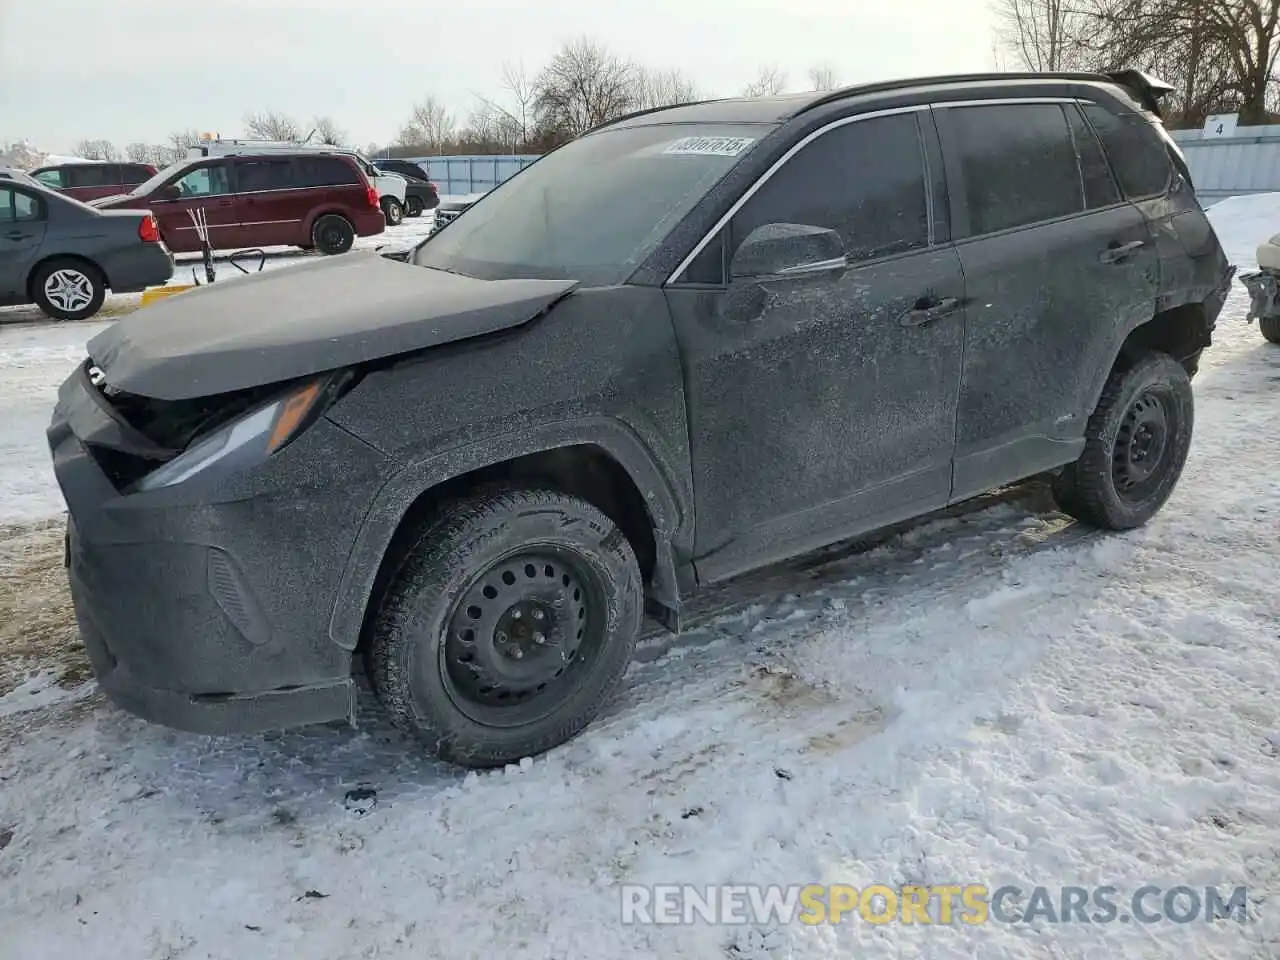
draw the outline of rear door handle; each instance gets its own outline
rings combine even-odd
[[[919,299],[915,306],[901,317],[899,322],[902,326],[913,327],[924,326],[953,312],[960,306],[961,302],[958,298],[951,297],[940,299],[927,297]]]
[[[1137,250],[1146,245],[1144,241],[1139,240],[1121,244],[1112,244],[1100,254],[1099,260],[1105,264],[1113,264],[1122,262],[1129,257]]]

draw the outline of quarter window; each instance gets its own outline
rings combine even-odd
[[[308,187],[347,185],[360,183],[357,171],[352,163],[335,157],[315,156],[297,157],[297,185]]]
[[[1091,210],[1118,203],[1121,198],[1098,139],[1083,118],[1077,107],[1071,106],[1067,112],[1080,165],[1086,208]]]
[[[832,229],[840,234],[850,261],[862,261],[926,247],[930,241],[925,166],[916,115],[908,113],[856,121],[826,132],[800,150],[760,187],[734,218],[729,229],[732,250],[755,228],[770,223],[792,223]]]
[[[1078,164],[1064,111],[1060,104],[1002,104],[952,108],[947,111],[963,171],[971,235],[980,235],[1037,223],[1083,211],[1082,189]]]
[[[1100,138],[1120,185],[1132,200],[1163,194],[1168,188],[1171,176],[1171,164],[1167,149],[1158,132],[1139,113],[1127,111],[1121,116],[1100,105],[1087,104],[1083,107],[1085,115]]]

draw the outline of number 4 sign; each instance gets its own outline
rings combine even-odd
[[[1229,138],[1235,136],[1239,114],[1229,114],[1211,115],[1207,118],[1203,130],[1203,138]]]

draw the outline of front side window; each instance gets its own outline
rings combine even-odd
[[[622,283],[663,241],[670,232],[773,126],[760,124],[683,124],[644,126],[600,131],[580,138],[547,155],[497,187],[421,245],[412,259],[416,264],[488,279],[521,277],[577,280],[590,286]]]
[[[857,262],[922,248],[930,244],[925,162],[915,112],[860,120],[829,130],[800,150],[769,178],[734,217],[730,227],[729,248],[734,251],[751,231],[765,224],[788,223],[834,230],[841,236],[849,260]]]
[[[194,168],[173,183],[179,192],[179,198],[195,198],[227,194],[231,192],[229,180],[229,166],[224,162]]]
[[[1076,155],[1063,107],[1058,103],[1010,104],[948,108],[947,118],[956,141],[964,177],[971,235],[979,235],[1025,226],[1083,212],[1083,193]]]
[[[56,168],[38,172],[34,175],[36,180],[44,185],[54,189],[60,189],[64,186],[62,174],[61,170]]]

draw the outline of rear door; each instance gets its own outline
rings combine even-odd
[[[27,303],[26,282],[29,271],[41,248],[46,232],[47,210],[45,202],[32,192],[7,182],[0,182],[0,304]]]
[[[1078,456],[1088,417],[1126,331],[1153,314],[1158,282],[1158,264],[1146,218],[1120,195],[1094,138],[1090,137],[1074,101],[1045,99],[935,108],[947,162],[953,228],[969,296],[960,394],[953,501],[1070,462]]]
[[[208,226],[210,242],[216,251],[237,248],[240,222],[238,199],[235,194],[232,167],[227,159],[210,159],[188,168],[158,188],[147,198],[148,204],[157,217],[165,243],[175,252],[194,252],[202,249],[194,217],[203,214]]]
[[[241,214],[235,242],[240,247],[262,247],[303,243],[303,223],[309,203],[305,190],[301,187],[294,159],[286,157],[241,157],[233,160]]]

